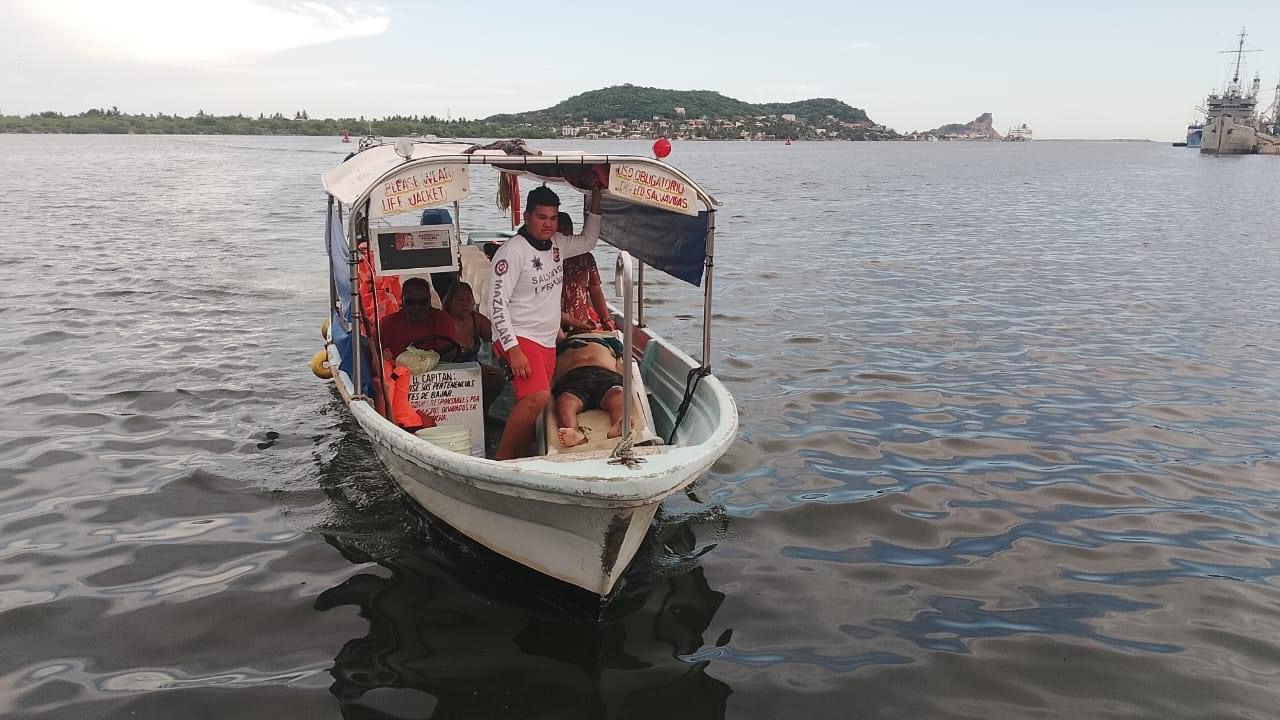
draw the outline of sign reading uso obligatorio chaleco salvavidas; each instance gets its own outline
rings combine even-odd
[[[689,184],[678,178],[657,168],[621,162],[616,162],[611,165],[609,188],[610,194],[625,197],[634,202],[693,216],[698,215],[698,210],[696,194]]]

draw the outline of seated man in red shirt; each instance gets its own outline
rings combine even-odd
[[[442,310],[431,307],[431,287],[424,278],[414,277],[403,282],[401,309],[382,318],[380,342],[384,352],[384,359],[394,362],[396,357],[412,345],[420,349],[437,351],[444,362],[451,361],[460,346],[455,335],[455,325],[451,317]]]

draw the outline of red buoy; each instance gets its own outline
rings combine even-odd
[[[657,159],[662,159],[666,157],[670,154],[672,147],[670,141],[664,137],[660,137],[653,145],[653,150],[654,154]]]

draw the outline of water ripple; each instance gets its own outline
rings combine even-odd
[[[0,196],[23,199],[0,207],[0,327],[0,557],[0,716],[14,717],[272,717],[867,717],[990,718],[1274,717],[1280,668],[1280,282],[1279,162],[1261,157],[1214,160],[1153,143],[681,143],[673,159],[727,203],[718,214],[713,363],[741,410],[741,436],[699,484],[667,502],[616,597],[604,606],[503,561],[417,513],[381,468],[348,413],[307,367],[329,292],[319,241],[325,220],[318,176],[349,148],[331,138],[0,136]],[[646,321],[684,348],[701,345],[701,290],[650,272],[646,277]],[[463,231],[508,226],[486,191],[461,204]],[[603,152],[648,152],[645,142],[596,143]],[[473,167],[478,187],[491,187],[492,172]],[[609,268],[614,251],[597,248],[598,264]]]

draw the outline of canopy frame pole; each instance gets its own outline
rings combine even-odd
[[[644,320],[644,273],[645,263],[640,260],[637,265],[637,302],[636,327],[641,328],[646,327]]]
[[[702,357],[700,366],[692,369],[687,376],[684,396],[676,412],[674,421],[666,441],[667,445],[675,445],[678,431],[691,405],[702,378],[711,374],[711,328],[712,286],[714,262],[714,240],[716,211],[708,205],[708,224],[704,265],[704,305]]]
[[[329,291],[330,303],[327,318],[331,320],[335,313],[338,306],[337,293],[333,275],[331,239],[335,200],[332,195],[328,196],[325,229],[325,247],[328,260]],[[326,344],[330,340],[326,338]]]
[[[352,300],[352,343],[353,383],[353,400],[369,400],[363,393],[362,374],[362,353],[361,349],[362,333],[362,310],[360,298],[359,265],[360,253],[357,241],[358,233],[357,225],[360,220],[361,214],[352,213],[352,226],[348,234],[349,266]],[[367,217],[367,209],[364,217]]]
[[[457,238],[457,250],[454,254],[454,263],[458,276],[455,280],[455,284],[462,281],[461,255],[460,253],[462,242],[460,214],[460,201],[456,200],[453,203],[453,213],[455,234]],[[445,298],[441,298],[442,306]],[[443,308],[447,313],[447,308]]]
[[[615,267],[617,289],[623,298],[623,394],[622,431],[618,445],[614,449],[608,462],[612,464],[621,464],[631,467],[645,461],[633,453],[633,433],[631,425],[633,385],[632,369],[633,361],[633,305],[634,293],[632,277],[633,265],[631,255],[624,250],[619,250]]]
[[[708,207],[708,225],[704,265],[704,303],[703,336],[701,365],[704,371],[709,371],[711,366],[711,336],[714,248],[716,216],[716,210]]]

